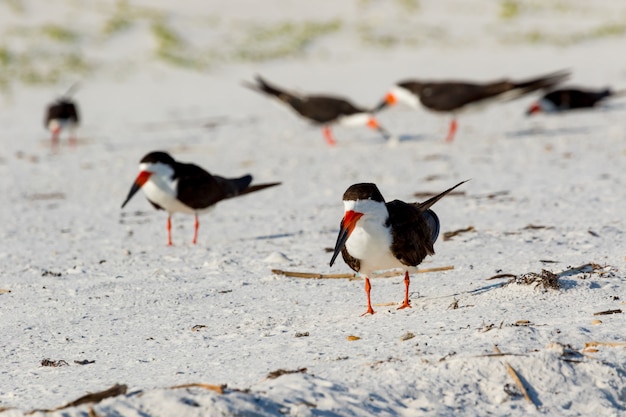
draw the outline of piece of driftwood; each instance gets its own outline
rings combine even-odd
[[[527,389],[522,382],[517,372],[509,363],[505,361],[505,365],[509,374],[524,397],[528,402],[532,404],[537,408],[539,407],[533,400],[530,396]],[[494,351],[497,355],[502,353],[498,347],[499,346],[494,346]]]
[[[288,271],[277,269],[271,269],[272,273],[289,277],[312,279],[359,279],[356,273],[348,273],[326,274],[292,271]],[[371,274],[373,275],[368,278],[385,278],[399,276],[404,274],[404,271],[397,269],[399,270],[394,270]],[[445,271],[454,269],[454,266],[450,265],[448,266],[420,269],[415,273],[425,273]]]
[[[466,228],[464,228],[453,231],[445,232],[443,235],[443,240],[445,241],[449,240],[458,235],[464,233],[470,232],[474,232],[475,228],[473,226],[469,226]]]
[[[301,369],[291,370],[279,369],[275,371],[270,372],[267,376],[268,379],[275,379],[283,375],[289,374],[300,373],[305,373],[307,372],[307,368],[299,368]]]
[[[46,413],[60,410],[81,405],[93,403],[97,403],[105,399],[117,396],[126,394],[127,386],[125,385],[116,384],[110,388],[100,392],[92,393],[85,395],[77,399],[62,406],[53,409],[35,410],[30,411],[24,414],[28,415],[33,414],[38,412],[42,412]]]
[[[617,347],[626,347],[626,342],[603,342],[594,341],[590,342],[586,342],[585,345],[584,349],[596,347],[600,346]]]
[[[512,278],[517,276],[515,274],[505,273],[501,273],[503,274],[498,274],[485,279],[488,280],[490,280],[504,278]]]
[[[603,315],[621,314],[623,311],[620,309],[611,309],[613,310],[609,310],[597,312],[593,314],[594,316]]]
[[[226,385],[218,385],[202,383],[189,383],[185,384],[178,385],[172,386],[167,389],[171,389],[194,388],[200,388],[208,390],[213,391],[219,394],[223,394],[226,387]]]

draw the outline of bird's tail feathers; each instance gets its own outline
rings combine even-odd
[[[461,182],[439,194],[423,202],[419,203],[416,204],[417,208],[424,212],[425,212],[437,202],[447,194],[449,193],[461,185],[469,181],[470,180],[466,180]]]
[[[80,83],[78,80],[71,85],[65,93],[65,94],[60,97],[65,98],[71,98],[75,92],[79,89],[80,85]]]
[[[270,183],[258,184],[250,186],[244,189],[238,194],[239,196],[247,194],[265,189],[271,187],[279,185],[281,185],[281,182],[272,182],[274,183]]]
[[[258,74],[255,78],[257,84],[245,81],[242,83],[246,87],[258,92],[266,94],[275,97],[284,102],[288,102],[295,97],[295,95],[270,84],[261,77]]]
[[[607,89],[608,92],[609,90],[609,96],[614,98],[626,96],[626,89],[614,90]]]
[[[566,80],[570,77],[570,70],[561,70],[559,71],[542,76],[515,83],[515,88],[522,91],[526,93],[542,89],[550,89]]]

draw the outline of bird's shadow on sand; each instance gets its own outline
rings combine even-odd
[[[396,142],[400,143],[405,142],[431,141],[439,140],[436,136],[432,134],[419,134],[405,133],[407,134],[392,135],[387,141],[391,143]]]
[[[580,126],[578,127],[563,127],[555,128],[533,127],[505,133],[505,137],[509,139],[520,139],[533,136],[549,136],[547,137],[563,136],[582,135],[592,133],[595,129],[590,126]]]

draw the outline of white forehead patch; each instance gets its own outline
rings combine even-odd
[[[408,89],[398,86],[391,87],[390,93],[395,97],[397,101],[406,105],[412,108],[419,108],[419,98],[415,94],[411,93]]]
[[[350,211],[366,214],[373,214],[378,213],[382,214],[387,215],[387,211],[385,203],[368,199],[366,200],[360,200],[354,201],[352,200],[344,201],[344,208],[345,212]]]

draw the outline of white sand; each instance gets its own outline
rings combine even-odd
[[[1,279],[0,320],[0,407],[10,408],[1,416],[20,416],[31,409],[50,409],[118,383],[128,385],[127,394],[92,405],[98,416],[430,416],[623,415],[626,411],[626,359],[624,314],[593,316],[597,312],[626,308],[626,108],[623,100],[601,110],[529,119],[523,113],[533,96],[460,117],[456,142],[443,143],[448,118],[397,107],[379,114],[381,123],[401,139],[390,147],[374,131],[336,128],[337,148],[327,147],[318,128],[312,128],[281,106],[240,86],[257,73],[289,88],[344,95],[363,105],[374,105],[394,82],[407,77],[487,79],[503,77],[526,77],[562,69],[572,69],[572,85],[626,87],[625,35],[573,38],[624,19],[626,7],[622,1],[566,2],[561,8],[523,1],[521,15],[509,20],[500,17],[500,2],[422,2],[416,12],[402,8],[411,2],[245,1],[202,7],[199,2],[142,2],[167,11],[171,23],[195,49],[228,55],[201,71],[175,67],[153,58],[154,41],[144,20],[106,41],[97,36],[114,2],[99,2],[79,11],[75,2],[30,1],[19,12],[0,2],[0,31],[10,48],[70,49],[15,30],[55,22],[81,33],[80,50],[98,66],[83,77],[76,97],[84,117],[77,147],[52,151],[41,121],[45,105],[80,77],[71,75],[53,85],[35,86],[14,80],[0,102]],[[328,265],[343,210],[341,195],[351,183],[374,181],[387,199],[416,200],[415,191],[439,192],[468,177],[463,196],[448,196],[434,207],[445,232],[473,226],[475,230],[438,243],[423,268],[453,265],[453,270],[412,276],[412,309],[394,310],[404,291],[401,277],[372,280],[375,315],[362,317],[366,300],[361,281],[300,279],[274,275],[271,268],[320,273],[350,272],[340,259],[332,269]],[[142,155],[160,149],[226,177],[252,173],[256,182],[283,181],[282,186],[222,203],[200,219],[199,244],[192,247],[193,217],[174,215],[173,247],[166,247],[165,214],[154,210],[140,193],[120,211]],[[336,18],[343,22],[339,31],[315,40],[302,55],[258,62],[240,61],[228,54],[245,42],[248,25],[280,21],[325,21]],[[558,291],[485,279],[500,273],[557,272],[588,263],[600,264],[600,270],[563,276]],[[364,23],[411,41],[382,49],[362,42],[359,29]],[[512,42],[509,38],[539,29],[558,38],[547,42]],[[188,383],[228,384],[223,395],[199,388],[167,390],[170,386]],[[520,375],[535,406],[520,395],[504,363],[509,363]],[[51,413],[55,416],[87,416],[88,404]],[[621,343],[622,347],[605,345],[583,352],[587,342]],[[268,380],[270,371],[308,369]],[[41,360],[66,361],[68,366],[42,367]],[[490,356],[495,346],[511,356]]]

